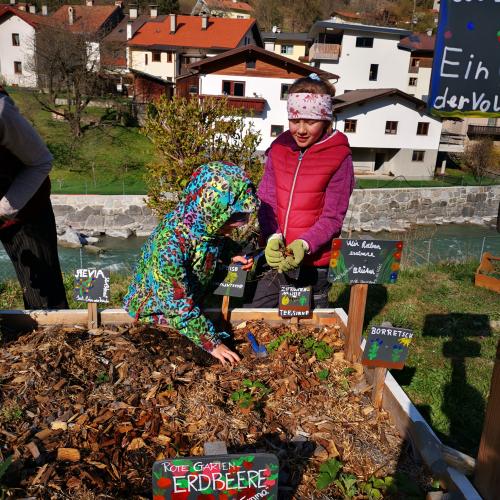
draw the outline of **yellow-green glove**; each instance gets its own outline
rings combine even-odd
[[[303,260],[306,253],[306,249],[302,240],[294,240],[291,244],[286,247],[287,252],[292,252],[293,255],[288,255],[279,266],[279,270],[282,272],[288,272],[299,267]]]
[[[278,268],[285,259],[283,254],[284,248],[281,238],[270,238],[267,243],[265,250],[265,257],[268,264],[271,268]]]

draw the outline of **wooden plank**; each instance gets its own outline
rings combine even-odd
[[[98,327],[99,325],[97,303],[88,303],[88,328],[90,329],[94,329]]]
[[[226,295],[224,295],[222,299],[222,304],[221,311],[223,320],[227,323],[229,323],[229,310],[230,296]]]
[[[500,426],[498,421],[500,412],[500,340],[497,345],[496,357],[494,365],[489,397],[486,412],[484,425],[477,460],[477,464],[476,473],[474,477],[474,483],[482,497],[486,500],[498,500],[500,497],[500,482],[498,477],[500,469]]]
[[[355,284],[351,286],[349,307],[348,314],[347,335],[344,352],[345,352],[345,359],[353,363],[360,362],[362,353],[361,348],[362,331],[364,322],[368,285],[366,284]]]
[[[385,384],[385,379],[387,371],[387,368],[380,367],[376,367],[374,370],[374,374],[372,394],[372,403],[375,409],[380,409],[382,406],[383,396]]]

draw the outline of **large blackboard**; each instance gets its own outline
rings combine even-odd
[[[440,15],[433,64],[429,105],[432,112],[442,116],[500,116],[500,2],[496,0],[442,0],[440,6]]]
[[[153,498],[194,500],[211,498],[216,499],[234,500],[239,499],[277,499],[279,465],[276,456],[269,454],[246,454],[244,455],[218,455],[214,456],[177,458],[154,463],[152,472]]]
[[[74,301],[102,303],[109,303],[110,283],[110,274],[109,270],[88,269],[76,269],[74,277]]]
[[[353,284],[360,283],[374,284],[379,283],[395,283],[398,276],[403,245],[403,241],[343,239],[335,239],[332,243],[332,250],[328,278],[329,282],[349,283]]]

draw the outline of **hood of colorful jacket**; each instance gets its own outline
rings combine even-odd
[[[253,185],[241,167],[221,162],[211,162],[196,169],[182,194],[178,205],[167,217],[171,222],[175,220],[179,226],[175,228],[190,238],[215,237],[220,228],[226,223],[233,214],[240,213],[252,213],[257,210],[259,202]]]

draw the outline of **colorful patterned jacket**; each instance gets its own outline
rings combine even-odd
[[[157,226],[144,245],[132,282],[124,299],[124,308],[140,322],[169,325],[210,353],[220,342],[226,333],[217,333],[211,321],[203,315],[198,305],[204,293],[210,285],[223,244],[224,238],[216,233],[234,213],[252,213],[259,207],[254,187],[240,167],[220,162],[212,162],[198,168],[193,174],[176,208],[165,216],[162,222]]]

